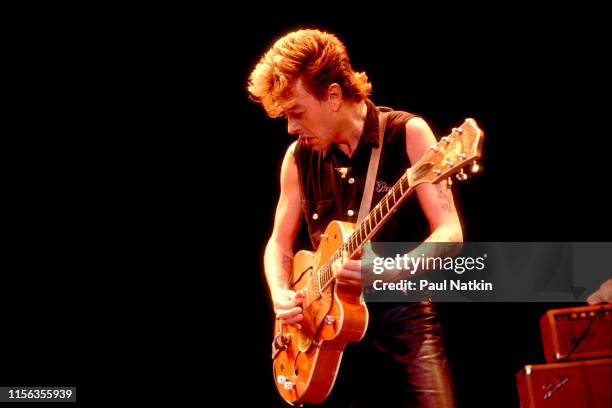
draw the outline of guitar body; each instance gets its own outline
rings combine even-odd
[[[300,331],[293,326],[283,324],[277,319],[275,323],[275,337],[273,343],[273,371],[275,383],[282,398],[290,404],[313,403],[321,403],[330,393],[336,378],[344,348],[348,342],[356,342],[362,339],[365,334],[368,322],[368,311],[361,295],[361,287],[345,285],[339,285],[334,281],[317,293],[316,281],[310,279],[319,268],[324,265],[350,235],[354,228],[354,224],[345,222],[333,221],[327,227],[316,252],[299,251],[294,258],[291,290],[304,291],[306,295]]]

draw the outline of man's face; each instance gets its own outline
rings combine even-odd
[[[289,87],[287,94],[283,101],[286,106],[284,110],[287,119],[288,133],[297,135],[307,145],[318,151],[323,150],[330,146],[333,140],[334,133],[333,128],[333,112],[329,103],[329,98],[324,101],[319,100],[305,89],[301,80],[299,78],[294,84]]]

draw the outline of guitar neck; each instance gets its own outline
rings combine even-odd
[[[402,203],[415,189],[410,183],[409,178],[409,171],[407,171],[361,222],[356,227],[352,234],[348,238],[335,252],[321,268],[313,275],[312,279],[317,279],[321,290],[325,288],[334,278],[331,266],[335,261],[342,258],[342,253],[347,252],[352,257],[362,248],[387,221]]]
[[[334,253],[318,271],[312,275],[315,292],[319,293],[334,279],[331,266],[336,260],[341,259],[344,252],[348,252],[352,258],[362,247],[385,223],[397,209],[400,204],[413,192],[418,184],[425,183],[436,183],[458,171],[461,172],[456,175],[458,180],[464,180],[468,177],[463,171],[463,167],[472,163],[470,171],[474,173],[478,172],[479,167],[476,161],[481,155],[484,134],[473,118],[467,118],[459,128],[454,128],[451,134],[443,138],[435,145],[429,147],[418,162],[405,172],[390,190],[360,223],[349,237]]]

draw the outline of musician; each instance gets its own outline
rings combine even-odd
[[[299,138],[287,148],[282,164],[280,179],[281,192],[276,211],[273,230],[264,254],[265,271],[276,316],[287,324],[300,327],[302,296],[289,288],[294,244],[301,220],[305,219],[314,248],[318,246],[322,232],[331,220],[356,222],[372,148],[378,145],[379,110],[369,98],[372,88],[366,73],[353,71],[344,45],[335,35],[317,30],[299,30],[283,36],[266,52],[250,75],[248,87],[251,97],[262,104],[269,117],[287,119],[287,131]],[[435,304],[425,298],[417,302],[368,304],[370,316],[366,337],[359,343],[348,345],[335,386],[350,390],[350,406],[383,406],[389,406],[454,407],[453,387],[442,341],[440,324]],[[431,242],[462,242],[462,229],[452,196],[445,183],[420,185],[388,223],[374,237],[374,241]],[[382,150],[372,201],[372,207],[399,178],[436,140],[428,124],[419,116],[403,111],[390,111],[386,121]],[[345,257],[332,266],[338,285],[361,285],[361,260]],[[346,401],[326,401],[335,406]]]

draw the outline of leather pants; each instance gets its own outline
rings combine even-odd
[[[364,339],[359,343],[347,345],[342,361],[334,390],[324,405],[331,407],[433,407],[455,407],[453,384],[443,345],[440,321],[433,302],[424,301],[411,303],[368,303],[370,315],[368,330]]]

